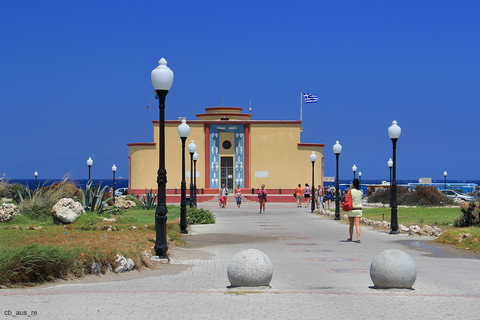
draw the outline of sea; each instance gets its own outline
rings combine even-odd
[[[5,179],[10,184],[16,184],[28,185],[30,189],[34,189],[37,187],[45,187],[62,180],[60,179],[38,179],[38,182],[34,179]],[[480,180],[447,180],[447,189],[459,189],[465,192],[473,192],[476,186],[480,186]],[[389,184],[388,180],[361,180],[361,187],[366,195],[366,186],[369,185]],[[113,187],[113,179],[109,178],[103,179],[92,179],[93,186],[97,186],[100,182],[102,187],[106,185],[109,187]],[[397,179],[397,185],[402,186],[413,186],[418,185],[419,180],[401,180]],[[115,189],[122,188],[128,188],[129,180],[121,178],[123,179],[115,179]],[[71,179],[79,188],[84,189],[88,183],[88,179]],[[439,189],[444,189],[445,184],[445,180],[432,180],[432,185],[437,187]],[[342,192],[347,185],[351,184],[352,180],[345,180],[339,179],[339,187]],[[324,186],[335,186],[335,182],[324,182]]]
[[[38,179],[37,181],[34,179],[4,179],[10,184],[15,184],[28,185],[31,190],[35,189],[37,187],[45,187],[63,180],[59,179]],[[113,187],[113,179],[109,178],[103,179],[92,179],[92,184],[96,187],[100,182],[102,189],[104,186]],[[70,181],[75,184],[79,188],[85,190],[87,184],[88,184],[89,179],[71,179]],[[128,179],[122,179],[115,179],[115,189],[122,188],[128,188]]]

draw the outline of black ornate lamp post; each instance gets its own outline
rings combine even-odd
[[[88,181],[89,183],[91,180],[91,168],[93,164],[93,161],[91,157],[89,157],[88,161],[87,159],[87,164],[89,168]]]
[[[355,164],[352,166],[352,168],[354,179],[356,178],[356,174],[357,168]]]
[[[311,212],[314,212],[315,210],[315,196],[314,171],[314,165],[317,158],[317,155],[312,150],[312,154],[310,156],[310,160],[312,164],[312,179],[311,198]]]
[[[187,226],[186,211],[186,192],[185,169],[185,142],[190,132],[190,127],[186,124],[186,120],[184,118],[179,126],[177,130],[182,142],[182,170],[181,193],[181,202],[180,225],[180,229],[182,234],[188,234]]]
[[[361,186],[361,181],[362,173],[360,170],[358,174],[359,178],[359,182]]]
[[[113,179],[113,189],[112,193],[113,199],[113,203],[115,203],[115,175],[117,168],[115,164],[114,163],[112,167]]]
[[[196,169],[196,163],[198,159],[199,156],[197,152],[195,152],[193,156],[194,168],[194,189],[193,187],[194,193],[194,206],[197,207],[197,194],[196,177],[197,174]]]
[[[336,156],[336,189],[335,194],[336,192],[335,199],[335,216],[334,220],[341,220],[340,216],[340,212],[339,208],[340,206],[339,202],[340,198],[339,193],[339,156],[342,150],[342,146],[339,143],[339,141],[336,141],[335,145],[333,146],[333,150]]]
[[[401,128],[398,126],[396,121],[394,120],[391,125],[388,129],[388,134],[392,141],[393,151],[393,170],[391,186],[391,229],[390,234],[398,234],[399,232],[398,228],[397,205],[397,196],[396,173],[396,145],[397,141],[400,136],[401,132]]]
[[[445,179],[444,189],[447,189],[447,173],[445,170],[443,174]]]
[[[35,178],[35,189],[39,188],[38,187],[38,182],[37,184],[38,179],[37,181],[38,176],[38,172],[36,170],[34,174]]]
[[[387,163],[387,164],[389,168],[390,173],[390,177],[389,181],[390,187],[389,186],[390,198],[389,200],[390,204],[390,208],[392,205],[391,200],[391,196],[392,180],[392,172],[393,162],[391,158],[390,158]]]
[[[196,150],[196,146],[193,139],[191,142],[188,146],[188,150],[190,154],[191,164],[190,184],[190,207],[193,207],[193,187],[194,189],[193,182],[193,156]]]
[[[165,102],[166,96],[172,85],[174,76],[173,72],[166,66],[167,62],[163,57],[158,63],[159,65],[152,71],[151,76],[152,84],[158,96],[159,102],[159,167],[157,175],[158,195],[158,201],[155,214],[155,221],[156,239],[154,248],[156,255],[160,258],[164,258],[168,259],[167,255],[168,247],[166,236],[166,228],[167,214],[168,210],[166,204],[166,194],[167,172],[165,166]]]

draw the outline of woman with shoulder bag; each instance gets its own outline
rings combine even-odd
[[[361,231],[360,224],[360,220],[362,216],[362,204],[363,192],[360,187],[359,179],[353,179],[352,187],[349,192],[350,192],[352,200],[352,204],[353,206],[352,210],[347,212],[347,214],[349,221],[349,238],[346,240],[350,242],[353,241],[353,229],[355,224],[357,236],[357,243],[361,243],[360,237]]]

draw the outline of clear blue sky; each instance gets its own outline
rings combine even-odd
[[[392,144],[386,131],[394,119],[403,130],[397,146],[397,179],[415,179],[426,177],[442,180],[445,169],[449,179],[479,179],[480,93],[480,1],[258,1],[64,1],[2,0],[0,4],[0,174],[13,179],[32,178],[35,171],[44,179],[59,179],[69,172],[72,178],[88,178],[87,158],[93,157],[92,177],[110,178],[113,163],[118,167],[117,176],[128,177],[128,143],[153,141],[152,120],[158,120],[158,105],[153,96],[150,74],[160,58],[165,57],[175,74],[175,80],[167,98],[166,118],[172,120],[182,116],[192,119],[206,107],[221,105],[224,96],[225,105],[243,107],[246,113],[251,100],[253,119],[258,120],[300,120],[300,90],[319,95],[318,103],[304,105],[302,143],[325,143],[325,176],[335,176],[335,157],[332,147],[338,139],[344,148],[340,156],[340,179],[352,178],[351,168],[355,163],[365,179],[389,179],[387,161],[392,155]],[[304,165],[311,166],[308,157]]]

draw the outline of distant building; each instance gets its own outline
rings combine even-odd
[[[252,193],[252,188],[257,189],[264,184],[271,195],[280,194],[288,195],[293,202],[292,192],[299,183],[304,187],[305,182],[311,184],[312,176],[312,168],[310,157],[313,150],[317,156],[315,167],[315,185],[323,185],[323,164],[324,144],[312,143],[300,143],[301,121],[275,120],[251,120],[252,114],[242,113],[242,107],[211,107],[205,109],[206,113],[196,114],[197,120],[186,120],[191,130],[186,142],[186,147],[193,139],[199,156],[196,166],[196,178],[198,194],[215,195],[224,182],[231,193],[239,183],[245,194]],[[129,194],[144,194],[146,189],[157,189],[157,175],[159,155],[157,140],[159,140],[159,121],[153,121],[154,143],[129,143]],[[165,164],[167,172],[167,196],[180,194],[181,178],[181,142],[176,129],[181,124],[181,120],[167,120],[165,124]],[[186,162],[187,190],[190,184],[190,155],[186,149]]]

